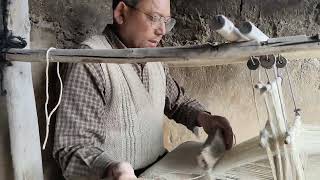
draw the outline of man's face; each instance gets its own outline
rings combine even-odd
[[[170,0],[140,0],[136,7],[132,7],[128,6],[121,2],[114,11],[114,17],[117,24],[118,32],[121,39],[126,46],[130,48],[143,48],[150,47],[148,48],[156,47],[159,43],[166,31],[164,22],[160,22],[156,23],[151,20],[152,16],[165,17],[170,17]]]

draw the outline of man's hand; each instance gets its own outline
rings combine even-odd
[[[117,163],[111,164],[109,168],[108,169],[108,177],[111,177],[112,180],[133,180],[137,179],[137,178],[134,173],[134,170],[131,165],[127,162],[119,162]]]
[[[233,144],[233,132],[231,127],[228,121],[225,117],[219,116],[211,115],[208,113],[204,112],[200,112],[197,119],[200,126],[203,127],[204,131],[208,134],[214,135],[216,131],[218,128],[222,130],[222,135],[223,133],[224,140],[226,147],[227,150],[231,149]]]

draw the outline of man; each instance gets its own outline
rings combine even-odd
[[[107,178],[116,179],[136,179],[135,171],[139,173],[165,153],[162,140],[163,112],[168,117],[184,125],[191,130],[196,126],[202,126],[208,134],[214,134],[218,127],[222,130],[227,149],[231,148],[233,141],[233,133],[228,121],[223,117],[211,115],[196,101],[187,97],[182,89],[170,75],[161,63],[147,63],[143,64],[68,64],[65,76],[63,98],[57,113],[53,155],[60,165],[64,176],[68,179],[80,177],[87,177],[93,179]],[[171,30],[175,22],[170,16],[170,0],[114,0],[113,5],[114,24],[106,29],[104,35],[94,36],[83,43],[88,48],[102,49],[107,48],[155,48],[164,35]]]

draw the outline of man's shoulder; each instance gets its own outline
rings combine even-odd
[[[69,73],[75,73],[79,75],[82,74],[88,74],[91,76],[95,76],[93,77],[100,76],[101,74],[101,68],[100,64],[94,63],[63,63],[61,68],[62,70],[62,74],[67,75],[67,76],[71,74]]]

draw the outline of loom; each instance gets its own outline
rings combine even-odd
[[[286,68],[286,58],[279,56],[269,55],[262,57],[251,57],[247,64],[250,71],[255,106],[257,109],[256,92],[263,98],[267,113],[267,118],[266,123],[260,130],[260,135],[257,136],[236,146],[231,150],[224,153],[217,162],[214,156],[209,157],[203,156],[206,161],[219,163],[213,164],[208,164],[212,167],[203,166],[202,162],[195,159],[209,146],[213,147],[218,144],[210,135],[204,145],[197,142],[186,142],[168,154],[165,158],[142,174],[142,179],[200,179],[238,180],[243,179],[245,180],[250,179],[265,180],[269,179],[280,180],[293,180],[318,179],[315,174],[319,174],[315,170],[319,169],[320,140],[317,138],[320,134],[320,127],[303,124],[301,110],[297,108],[292,87],[290,76]],[[282,87],[284,76],[278,72],[282,71],[286,73],[290,86],[292,99],[295,106],[294,111],[294,118],[290,121],[287,116]],[[245,22],[241,27],[239,32],[247,35],[249,39],[261,43],[267,42],[269,38],[250,22]],[[266,69],[272,68],[274,73],[274,78],[270,79],[268,75],[268,82],[263,82],[258,76],[258,81],[254,84],[252,72],[256,70],[260,72],[261,68]],[[233,38],[225,38],[234,40],[233,35],[229,36]],[[223,36],[227,34],[219,32]],[[259,120],[259,115],[256,119]],[[258,112],[256,108],[257,116]]]

